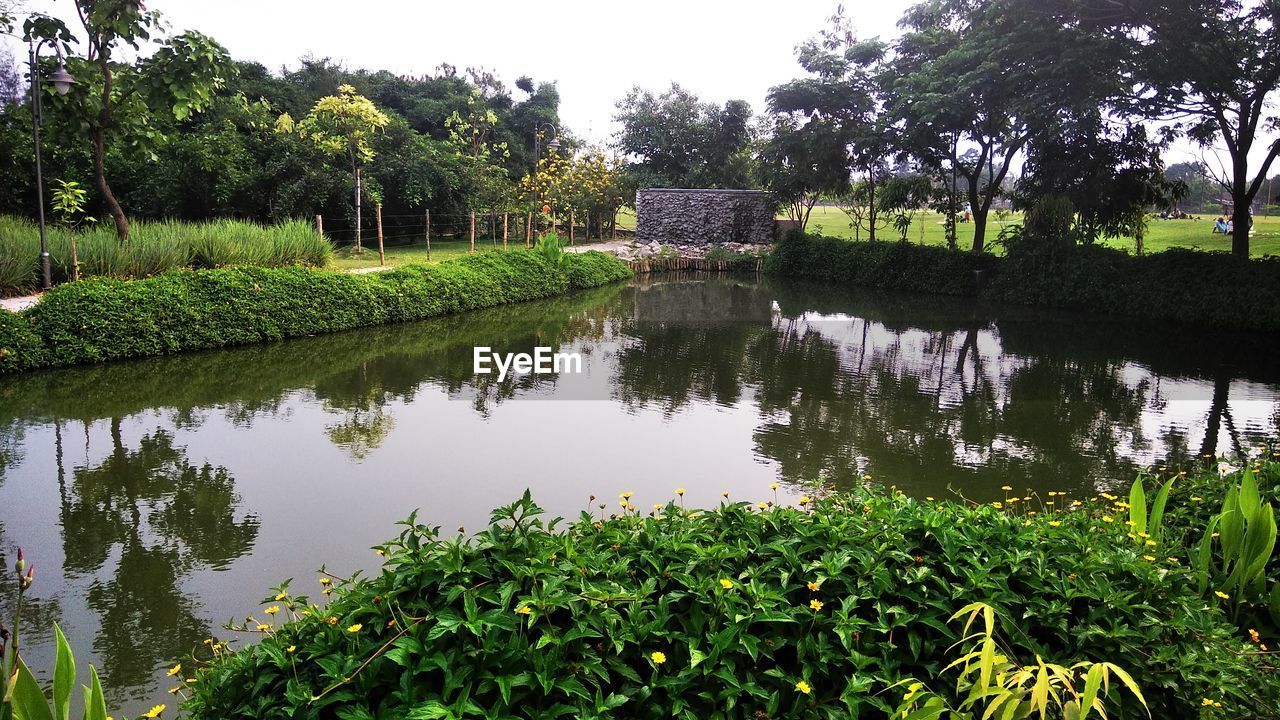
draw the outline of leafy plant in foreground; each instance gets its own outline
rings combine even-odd
[[[18,581],[17,601],[11,632],[0,622],[0,720],[67,720],[70,716],[70,699],[76,680],[74,656],[60,628],[54,624],[57,648],[53,679],[52,708],[48,703],[45,693],[20,656],[21,613],[23,597],[34,581],[34,565],[28,565],[19,549],[15,569]],[[90,665],[90,685],[82,687],[85,720],[108,720],[104,695],[96,670]]]
[[[1210,521],[1193,557],[1199,590],[1203,593],[1211,589],[1220,598],[1231,602],[1237,622],[1242,612],[1255,612],[1265,607],[1275,625],[1280,626],[1280,582],[1272,581],[1268,590],[1267,567],[1276,546],[1277,528],[1275,513],[1270,502],[1262,500],[1253,469],[1248,467],[1241,472],[1240,485],[1228,488],[1222,507],[1222,512]]]
[[[960,642],[976,641],[967,652],[943,670],[961,669],[956,686],[956,696],[965,698],[955,707],[946,696],[930,691],[924,683],[913,678],[900,681],[894,687],[907,685],[907,691],[893,716],[913,720],[933,720],[947,716],[959,720],[968,720],[981,710],[983,718],[1018,719],[1036,717],[1043,719],[1084,720],[1092,713],[1104,720],[1108,717],[1104,701],[1109,696],[1112,675],[1118,678],[1150,714],[1146,701],[1136,683],[1125,670],[1109,662],[1080,662],[1068,667],[1046,662],[1037,655],[1035,664],[1020,666],[1010,659],[1011,654],[999,649],[995,640],[996,612],[990,605],[977,601],[962,608],[951,617],[952,621],[967,615],[964,629],[966,633],[980,614],[983,618],[984,630],[967,635]]]

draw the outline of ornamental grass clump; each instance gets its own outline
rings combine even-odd
[[[627,507],[611,516],[583,513],[576,522],[546,521],[529,495],[493,513],[491,526],[473,537],[442,534],[410,517],[398,539],[378,548],[386,564],[377,576],[335,582],[327,605],[290,594],[292,620],[273,625],[252,645],[200,661],[186,709],[194,718],[571,717],[683,718],[888,717],[903,700],[894,684],[907,678],[942,679],[964,630],[947,622],[958,610],[979,601],[1010,621],[1003,645],[1012,658],[1049,658],[1067,668],[1080,663],[1111,663],[1135,678],[1141,694],[1112,692],[1104,701],[1111,717],[1154,717],[1194,717],[1207,697],[1238,717],[1267,717],[1280,703],[1280,684],[1215,604],[1204,602],[1188,569],[1143,561],[1122,527],[1102,524],[1086,511],[1054,513],[1052,519],[1009,515],[992,507],[920,502],[897,495],[862,491],[806,501],[802,507],[727,502],[711,510],[686,510],[675,500],[646,516]],[[932,689],[952,708],[965,699],[938,681]]]

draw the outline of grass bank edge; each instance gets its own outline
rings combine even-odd
[[[302,267],[270,268],[243,266],[206,270],[177,270],[138,280],[95,278],[55,287],[34,306],[19,313],[0,311],[0,374],[36,369],[219,348],[422,319],[463,311],[555,296],[573,290],[600,286],[631,277],[630,267],[615,257],[597,252],[568,255],[556,265],[532,251],[517,250],[504,253],[484,253],[430,265],[411,265],[379,273],[355,274]]]

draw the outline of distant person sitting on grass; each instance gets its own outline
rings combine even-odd
[[[1220,217],[1215,220],[1212,232],[1215,233],[1221,233],[1226,234],[1231,232],[1231,224],[1229,220],[1224,217]]]

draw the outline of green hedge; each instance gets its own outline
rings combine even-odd
[[[194,718],[438,718],[493,717],[757,718],[761,717],[884,718],[904,692],[888,687],[908,675],[930,680],[935,692],[954,688],[954,673],[943,672],[961,630],[947,618],[970,601],[986,601],[1000,613],[1000,634],[1019,662],[1110,661],[1136,677],[1155,718],[1197,717],[1204,697],[1223,703],[1224,717],[1273,717],[1280,683],[1217,603],[1198,594],[1182,548],[1161,548],[1158,560],[1129,538],[1104,503],[1089,503],[1083,511],[1026,517],[1000,510],[861,491],[794,508],[735,504],[693,513],[670,503],[655,517],[586,515],[566,528],[545,527],[529,497],[494,513],[493,526],[468,541],[410,521],[401,538],[378,549],[387,556],[381,575],[340,585],[323,609],[288,589],[267,599],[295,620],[271,625],[260,642],[206,663],[205,652],[186,708]],[[1138,706],[1109,706],[1113,717],[1148,717]],[[812,687],[812,695],[797,690],[800,680]]]
[[[0,372],[166,354],[244,344],[431,317],[461,311],[552,296],[574,289],[591,287],[627,277],[631,271],[614,257],[597,253],[567,256],[563,270],[557,270],[532,251],[485,253],[449,261],[361,275],[296,267],[275,269],[252,267],[172,272],[141,280],[93,279],[60,286],[46,293],[38,304],[21,314],[0,313]]]
[[[1139,257],[1100,246],[1075,247],[1066,257],[1051,261],[1035,256],[998,257],[895,242],[856,242],[832,238],[794,235],[781,242],[766,263],[766,271],[777,275],[803,277],[856,285],[955,295],[977,295],[995,301],[1065,308],[1115,315],[1129,315],[1251,329],[1280,330],[1280,257],[1245,260],[1228,254],[1175,249]],[[974,270],[986,271],[980,283]]]

